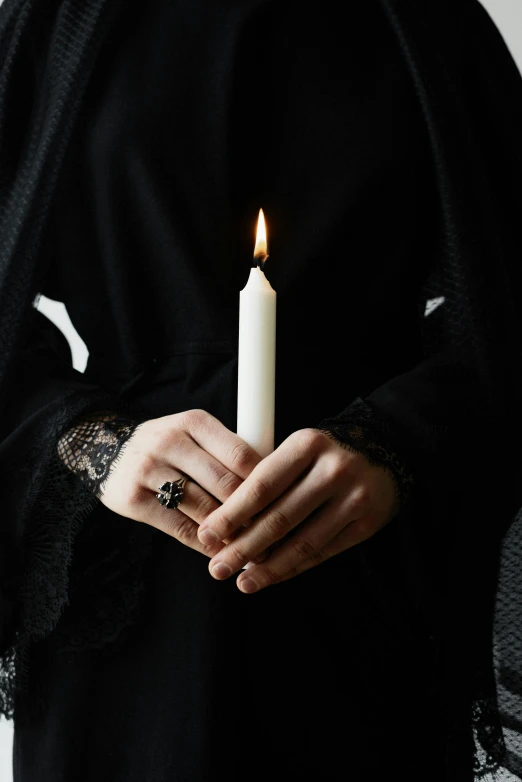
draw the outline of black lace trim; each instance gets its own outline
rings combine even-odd
[[[145,596],[144,569],[152,551],[155,529],[107,511],[100,522],[101,514],[91,514],[97,506],[104,512],[100,499],[104,485],[114,465],[140,424],[149,417],[145,412],[115,395],[104,392],[82,397],[75,391],[58,399],[53,409],[34,429],[31,449],[13,462],[12,486],[23,486],[22,497],[8,497],[24,535],[12,557],[17,560],[8,595],[0,595],[9,619],[9,627],[4,621],[0,666],[0,714],[21,724],[40,718],[46,702],[44,676],[38,676],[38,646],[51,637],[60,651],[95,649],[104,654],[117,646],[142,613]]]
[[[396,512],[404,506],[410,496],[414,486],[414,477],[409,468],[398,454],[391,442],[389,423],[375,414],[372,408],[362,398],[356,398],[345,410],[337,415],[323,420],[314,427],[321,430],[339,444],[353,451],[361,453],[366,457],[371,464],[385,468],[394,480],[397,501]]]
[[[485,782],[501,782],[505,778],[503,764],[506,758],[506,747],[496,698],[494,693],[474,700],[472,704],[472,719],[474,746],[474,777],[476,781],[481,780]]]
[[[58,454],[66,467],[80,477],[86,487],[100,499],[102,495],[104,487],[116,462],[121,454],[123,447],[143,422],[106,410],[83,415],[81,421],[66,431],[58,441]]]

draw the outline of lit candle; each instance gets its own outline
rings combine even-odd
[[[263,271],[268,256],[266,230],[262,208],[259,213],[253,263],[246,286],[240,293],[238,368],[237,434],[254,448],[263,457],[274,451],[275,379],[276,317],[276,293],[272,288]]]

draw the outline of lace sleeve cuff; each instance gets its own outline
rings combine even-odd
[[[116,462],[121,455],[124,446],[143,421],[105,410],[90,413],[82,416],[80,421],[68,429],[58,440],[57,454],[66,467],[77,475],[88,489],[100,499],[102,495],[104,487]]]
[[[39,716],[45,701],[38,678],[32,681],[31,664],[33,649],[53,632],[53,642],[60,651],[96,650],[99,654],[108,654],[124,641],[126,633],[141,615],[145,593],[145,568],[152,553],[156,530],[98,506],[103,489],[113,467],[139,425],[149,418],[146,412],[114,395],[101,390],[93,394],[67,394],[53,402],[40,417],[25,424],[29,432],[12,446],[12,457],[1,478],[9,488],[4,503],[6,518],[16,519],[20,534],[11,544],[0,595],[2,610],[0,661],[0,712],[9,720],[15,716],[20,723]]]
[[[394,444],[389,423],[374,412],[370,405],[360,398],[356,398],[351,405],[338,415],[324,419],[314,427],[322,431],[342,446],[363,454],[371,464],[385,468],[394,480],[397,498],[397,510],[403,508],[411,494],[414,486],[414,477],[408,466],[399,455],[399,451]]]

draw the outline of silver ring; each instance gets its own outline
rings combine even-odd
[[[182,477],[174,481],[167,481],[159,487],[156,496],[160,504],[165,507],[171,509],[176,509],[182,501],[184,496],[184,486],[189,477],[182,473]]]

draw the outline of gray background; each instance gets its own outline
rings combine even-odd
[[[522,0],[482,0],[483,4],[489,12],[502,34],[515,59],[522,71]],[[42,297],[39,308],[63,330],[71,344],[74,366],[82,372],[85,367],[88,353],[84,344],[72,325],[63,304]],[[0,781],[5,782],[12,782],[12,723],[4,720],[0,720]],[[504,782],[508,782],[508,778],[504,777]]]

